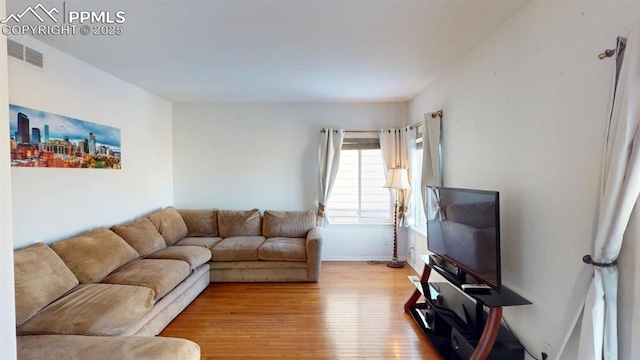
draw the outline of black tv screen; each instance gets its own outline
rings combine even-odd
[[[500,246],[500,230],[499,193],[494,191],[450,188],[429,186],[425,190],[427,202],[426,207],[428,248],[431,252],[441,257],[444,261],[474,278],[478,281],[499,290],[501,285]]]

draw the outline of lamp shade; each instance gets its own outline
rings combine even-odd
[[[408,170],[405,168],[390,168],[388,174],[386,182],[383,187],[387,188],[396,189],[411,189],[408,179]]]

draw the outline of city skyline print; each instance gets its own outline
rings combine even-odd
[[[10,120],[11,166],[16,167],[88,168],[107,169],[121,169],[121,138],[120,129],[38,110],[10,104],[9,109]]]

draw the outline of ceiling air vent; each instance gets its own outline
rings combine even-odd
[[[43,68],[43,53],[37,51],[28,47],[25,47],[25,61],[30,64],[40,68]]]
[[[17,59],[24,61],[24,46],[21,44],[15,41],[8,39],[7,41],[7,45],[8,55]]]

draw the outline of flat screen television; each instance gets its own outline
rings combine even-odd
[[[426,186],[425,193],[427,204],[426,210],[427,224],[428,250],[444,261],[439,269],[445,271],[459,279],[459,283],[482,283],[488,285],[497,290],[501,288],[500,227],[499,192],[493,191]],[[467,274],[473,278],[468,279]]]

